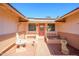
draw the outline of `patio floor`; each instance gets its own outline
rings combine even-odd
[[[38,43],[33,46],[32,44],[26,44],[26,47],[15,48],[17,47],[15,46],[10,49],[5,53],[1,56],[46,56],[51,55],[49,50],[46,44],[47,43],[45,43],[43,38],[39,38],[41,39],[38,39]]]
[[[32,43],[26,44],[26,46],[24,47],[16,48],[16,46],[13,47],[7,51],[7,52],[2,55],[3,56],[46,56],[59,55],[63,55],[65,54],[61,53],[61,46],[58,44],[49,44],[44,41],[44,38],[39,38],[37,44],[36,43],[33,47]],[[69,46],[68,47],[68,48],[70,52],[69,56],[70,55],[79,55],[79,50],[75,50],[73,47]],[[30,41],[32,41],[31,39]]]

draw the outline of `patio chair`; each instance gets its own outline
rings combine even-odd
[[[20,39],[18,33],[16,33],[16,44],[18,48],[21,46],[25,47],[26,41],[25,39]]]

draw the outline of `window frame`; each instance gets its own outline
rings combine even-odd
[[[36,32],[36,24],[34,23],[29,23],[28,26],[28,31],[31,32]],[[30,30],[30,24],[31,26],[34,25],[35,26],[35,30]]]
[[[55,30],[55,24],[49,23],[47,25],[47,32],[54,32]],[[53,26],[54,26],[54,30],[50,31],[48,30],[49,24]]]

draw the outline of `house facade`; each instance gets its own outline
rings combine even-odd
[[[43,37],[47,34],[46,33],[52,32],[50,33],[55,33],[55,22],[54,21],[55,19],[42,18],[28,18],[29,21],[27,22],[26,29],[26,34],[36,34],[40,36],[44,36]]]
[[[59,36],[63,39],[63,38],[66,39],[69,45],[79,50],[79,8],[76,9],[61,17],[56,19],[54,18],[49,18],[51,17],[45,18],[28,18],[23,15],[9,4],[0,4],[0,55],[2,55],[6,50],[7,49],[8,49],[14,45],[15,45],[16,39],[16,34],[17,32],[19,36],[22,40],[23,39],[27,40],[27,38],[35,38],[36,35],[38,35],[38,37],[44,37],[44,39],[47,35],[48,34],[52,35],[51,34],[51,33]]]

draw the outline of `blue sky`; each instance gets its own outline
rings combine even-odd
[[[62,16],[67,13],[78,7],[79,7],[79,4],[77,3],[12,3],[11,5],[14,7],[20,12],[27,17],[41,18],[45,18],[45,17],[49,16],[53,18],[56,18],[58,16]]]

